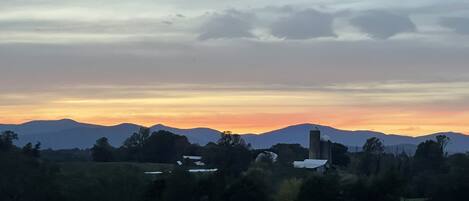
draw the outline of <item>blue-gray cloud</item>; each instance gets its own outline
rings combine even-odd
[[[253,27],[251,21],[252,15],[244,13],[234,10],[229,10],[222,14],[213,14],[201,27],[201,33],[198,38],[201,40],[215,39],[226,38],[250,38],[255,36],[250,32]]]
[[[387,11],[377,10],[372,11],[368,11],[358,16],[351,19],[351,23],[356,27],[362,31],[366,33],[372,37],[378,39],[387,39],[391,37],[400,33],[411,32],[416,32],[416,27],[415,25],[408,16],[403,16],[392,13]]]
[[[440,21],[440,25],[441,25],[447,28],[451,29],[455,32],[461,34],[469,34],[469,18],[459,17],[448,17],[444,18],[441,18]]]
[[[334,19],[332,15],[325,13],[320,12],[315,10],[310,9],[291,14],[291,15],[280,19],[276,22],[272,24],[271,29],[271,33],[275,36],[281,38],[301,40],[302,39],[307,39],[321,37],[327,37],[336,36],[332,28],[332,24]]]

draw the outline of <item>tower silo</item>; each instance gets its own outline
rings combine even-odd
[[[320,159],[320,149],[321,145],[320,138],[320,132],[317,128],[316,130],[311,130],[310,133],[309,137],[310,142],[309,147],[309,159]]]

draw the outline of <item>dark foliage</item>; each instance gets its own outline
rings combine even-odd
[[[243,140],[239,138],[239,135],[234,135],[227,133],[222,133],[221,139],[218,142],[218,144],[212,143],[207,144],[204,149],[203,156],[204,162],[210,166],[217,167],[220,171],[229,176],[237,176],[248,168],[253,158],[253,153],[249,150],[249,146]]]
[[[272,145],[271,151],[272,151],[278,154],[278,163],[284,166],[291,167],[293,162],[294,161],[298,161],[303,160],[308,157],[308,149],[304,148],[299,144],[277,144],[273,146]]]
[[[1,133],[0,138],[0,151],[7,152],[5,151],[9,151],[14,148],[13,141],[18,139],[18,135],[15,132],[11,131],[5,131]]]
[[[226,132],[222,133],[220,140],[202,147],[190,144],[186,138],[166,131],[155,132],[150,135],[148,129],[142,128],[138,133],[134,133],[120,148],[116,149],[109,145],[106,138],[99,138],[91,150],[40,150],[40,144],[29,143],[20,149],[13,144],[18,136],[13,132],[3,132],[0,138],[0,201],[56,201],[89,201],[93,200],[108,201],[235,201],[241,200],[250,201],[311,201],[398,201],[402,198],[425,198],[431,201],[447,201],[466,200],[469,189],[469,154],[446,155],[443,150],[450,139],[442,136],[419,144],[415,157],[404,154],[395,155],[383,153],[382,144],[378,139],[369,139],[363,147],[364,151],[360,153],[348,153],[346,147],[340,144],[333,144],[333,165],[341,167],[322,174],[309,170],[292,168],[292,161],[307,159],[308,150],[296,144],[278,144],[267,150],[253,150],[240,136]],[[190,173],[183,167],[168,165],[164,174],[153,176],[142,174],[150,168],[151,172],[156,167],[163,169],[164,164],[143,164],[139,162],[173,163],[184,155],[202,155],[205,163],[220,170],[215,173]],[[273,151],[279,155],[277,163],[270,160],[253,161],[254,156],[264,151]],[[89,162],[90,158],[101,162]],[[110,161],[133,161],[129,162],[108,162]]]
[[[329,176],[312,176],[307,179],[304,183],[301,188],[298,196],[297,201],[337,201],[341,200],[339,180],[337,175],[331,175]]]
[[[100,162],[109,162],[114,160],[114,154],[113,156],[114,149],[109,143],[107,138],[103,137],[96,141],[96,143],[91,150],[93,161]]]
[[[143,150],[144,143],[147,141],[150,136],[150,129],[145,127],[141,127],[138,132],[134,133],[128,138],[125,140],[121,148],[124,152],[124,159],[127,161],[144,161]]]
[[[444,169],[444,157],[443,148],[441,144],[435,141],[431,140],[428,140],[424,142],[420,144],[419,144],[414,157],[415,161],[414,165],[415,171],[421,172],[422,171],[430,171],[434,173],[441,171],[443,167]]]
[[[431,201],[454,201],[467,200],[469,191],[469,174],[468,176],[469,168],[469,154],[456,154],[449,157],[446,164],[450,167],[450,171],[437,177],[437,182],[435,182],[435,186],[434,190],[430,193]]]
[[[344,167],[348,166],[350,162],[350,158],[347,153],[348,153],[348,148],[345,146],[339,143],[333,143],[332,146],[332,164],[337,166]]]
[[[160,131],[152,133],[150,137],[143,142],[142,150],[143,162],[166,163],[174,163],[181,158],[184,153],[191,147],[191,145],[185,136],[179,136],[167,131]]]
[[[246,201],[268,201],[270,200],[268,188],[268,183],[266,183],[265,176],[261,170],[252,170],[233,182],[225,191],[222,197],[222,201],[237,201],[241,200]]]
[[[21,150],[13,145],[13,140],[17,139],[17,135],[12,132],[3,132],[0,138],[2,148],[0,152],[0,200],[5,201],[28,201],[32,200],[39,201],[48,201],[61,200],[62,198],[59,189],[57,176],[58,170],[54,165],[44,162],[38,159],[39,153],[39,145],[33,148],[32,144],[29,144]]]
[[[39,158],[40,154],[40,143],[35,144],[33,148],[33,146],[32,143],[27,143],[22,149],[22,153],[28,156],[35,157],[35,158]]]
[[[378,155],[383,153],[384,151],[384,146],[382,142],[379,138],[373,137],[368,139],[367,139],[366,143],[362,146],[364,152],[366,153]]]

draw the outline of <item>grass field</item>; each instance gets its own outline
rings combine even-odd
[[[63,162],[59,164],[60,168],[65,172],[89,171],[97,169],[115,169],[113,168],[137,169],[142,172],[153,171],[166,171],[170,170],[175,166],[172,164],[146,163],[123,162],[122,162]]]

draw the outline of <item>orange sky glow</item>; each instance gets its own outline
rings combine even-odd
[[[230,130],[237,133],[260,133],[295,124],[306,123],[314,123],[349,130],[372,130],[392,134],[402,134],[414,136],[449,131],[468,133],[469,129],[469,109],[457,107],[458,97],[453,95],[451,99],[438,99],[438,87],[433,86],[432,93],[420,90],[421,86],[404,86],[408,88],[415,88],[421,92],[403,93],[368,93],[369,89],[359,92],[352,93],[311,89],[290,90],[254,89],[248,87],[232,89],[231,88],[213,89],[198,88],[187,90],[187,86],[181,87],[177,86],[163,92],[158,88],[99,88],[88,89],[83,95],[79,93],[66,95],[62,92],[46,93],[37,99],[25,102],[19,101],[31,96],[17,94],[8,96],[9,100],[20,102],[16,105],[0,107],[0,123],[20,123],[31,120],[68,118],[83,122],[107,125],[114,125],[125,122],[149,126],[159,123],[179,128],[208,127],[220,130]],[[384,88],[399,87],[384,85],[379,87]],[[453,106],[445,102],[452,102]]]

